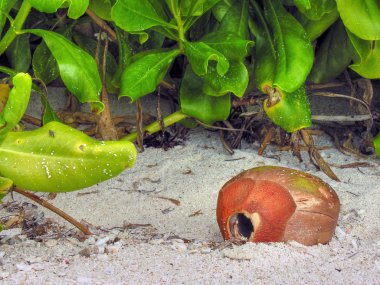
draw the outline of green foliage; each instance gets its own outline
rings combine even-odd
[[[375,137],[374,142],[375,150],[378,157],[380,157],[380,133]]]

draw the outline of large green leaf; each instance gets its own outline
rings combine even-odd
[[[0,177],[0,203],[5,196],[11,188],[13,185],[13,181],[9,179],[4,177]],[[0,230],[1,232],[1,227]]]
[[[89,0],[28,0],[32,6],[33,7],[38,10],[45,13],[52,13],[56,12],[59,8],[63,8],[67,6],[69,7],[68,12],[68,16],[73,19],[77,19],[78,18],[84,14],[89,4]]]
[[[107,21],[111,21],[112,20],[111,15],[111,8],[115,1],[107,0],[90,0],[89,3],[89,8],[99,17]]]
[[[17,0],[0,0],[0,34],[1,36],[6,20],[7,20],[7,16],[11,10],[14,5],[16,4]]]
[[[213,7],[212,11],[214,16],[217,20],[220,23],[227,13],[231,8],[238,0],[230,0],[228,1],[224,0],[219,2]]]
[[[312,67],[313,61],[313,48],[307,35],[301,24],[290,14],[285,9],[279,0],[269,0],[264,2],[264,11],[266,19],[274,34],[274,41],[277,58],[276,59],[276,66],[273,84],[288,92],[293,92],[303,85]]]
[[[378,157],[380,158],[380,132],[375,138],[373,142],[375,147],[375,151]]]
[[[227,59],[232,60],[241,60],[247,56],[251,47],[253,47],[254,43],[253,41],[246,40],[240,37],[238,34],[230,32],[216,31],[217,32],[212,32],[205,35],[200,41],[205,43],[212,48],[222,53]]]
[[[364,0],[360,1],[354,0],[336,0],[337,5],[340,16],[345,26],[349,30],[358,37],[367,40],[380,40],[380,0]]]
[[[151,3],[147,0],[118,0],[112,8],[111,12],[111,16],[113,20],[119,27],[126,31],[131,32],[135,32],[142,31],[155,26],[161,26],[175,29],[176,26],[167,22],[162,18],[159,15]]]
[[[182,0],[180,4],[181,12],[182,15],[187,17],[191,16],[193,17],[197,17],[202,15],[210,9],[217,3],[221,0]]]
[[[311,20],[315,21],[319,20],[326,14],[330,13],[334,10],[336,9],[336,4],[334,0],[311,0],[313,1],[307,0],[294,0],[295,3],[299,10]]]
[[[203,86],[203,79],[197,76],[192,70],[191,66],[187,66],[185,73],[183,77],[180,89],[180,97],[181,109],[183,113],[194,118],[198,119],[203,122],[208,124],[212,124],[217,121],[221,121],[227,119],[229,115],[231,106],[230,101],[230,95],[226,95],[219,97],[205,95],[202,90]]]
[[[25,132],[10,132],[0,145],[0,174],[4,177],[11,178],[16,186],[27,190],[51,192],[63,192],[75,190],[90,186],[115,176],[122,172],[125,168],[133,166],[136,156],[136,150],[134,145],[127,141],[97,141],[77,130],[58,122],[51,122],[36,130]]]
[[[27,34],[23,34],[16,37],[16,38],[10,45],[6,51],[7,58],[10,63],[11,67],[17,72],[27,72],[29,69],[31,62],[31,56],[29,40],[29,35]]]
[[[380,79],[380,40],[374,41],[369,41],[363,40],[359,38],[353,34],[347,31],[351,42],[356,52],[355,51],[353,62],[349,67],[362,76],[369,79]]]
[[[206,43],[202,42],[191,42],[185,41],[184,44],[185,55],[186,55],[191,65],[193,70],[197,75],[201,76],[206,74],[208,69],[209,63],[211,61],[217,61],[217,72],[221,75],[225,74],[228,70],[229,66],[229,63],[227,59],[223,54],[207,45]]]
[[[135,58],[131,64],[127,66],[122,75],[121,88],[119,97],[128,96],[133,101],[154,91],[156,87],[163,79],[175,57],[180,53],[178,49],[169,50],[165,49],[153,50],[141,53],[136,55]]]
[[[332,80],[344,71],[347,67],[351,61],[352,57],[352,46],[347,34],[344,26],[342,22],[338,21],[332,28],[330,28],[327,34],[322,43],[318,48],[316,55],[315,62],[309,77],[309,80],[316,83],[326,82]]]
[[[101,89],[101,82],[96,62],[90,55],[71,42],[63,36],[57,33],[45,30],[34,29],[26,31],[42,37],[56,60],[58,65],[61,77],[69,91],[77,97],[80,102],[90,102],[92,105],[92,109],[96,111],[102,111],[104,107],[103,103],[100,101],[99,96]]]
[[[229,9],[222,19],[221,18],[220,24],[218,28],[219,31],[230,32],[235,33],[243,39],[248,39],[249,32],[248,31],[248,0],[239,0],[234,3]]]
[[[17,73],[12,79],[13,88],[11,90],[7,101],[0,115],[0,141],[16,126],[23,116],[26,110],[29,101],[31,90],[32,80],[29,74],[25,73]]]
[[[41,79],[46,85],[59,77],[59,70],[57,62],[49,49],[43,40],[37,47],[34,52],[32,62],[33,69],[35,77]]]
[[[202,90],[204,94],[211,96],[222,96],[230,92],[234,93],[237,97],[243,97],[246,89],[248,85],[249,78],[248,71],[246,67],[243,62],[239,61],[231,61],[230,67],[227,73],[223,76],[219,75],[213,67],[209,68],[208,73],[204,77],[204,82]]]

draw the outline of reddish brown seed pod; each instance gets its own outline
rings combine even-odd
[[[320,243],[324,244],[330,241],[334,233],[340,209],[339,198],[333,189],[318,177],[293,169],[274,166],[264,166],[247,170],[236,176],[226,183],[219,192],[217,207],[217,220],[222,234],[225,240],[231,239],[255,242],[283,242],[293,240],[306,245],[311,245]]]

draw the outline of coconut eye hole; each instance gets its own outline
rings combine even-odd
[[[255,230],[255,228],[250,219],[243,213],[237,213],[233,215],[232,215],[229,220],[229,230],[231,234],[234,238],[239,240],[246,241],[250,240]]]

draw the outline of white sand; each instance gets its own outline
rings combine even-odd
[[[231,156],[223,149],[217,134],[197,128],[191,131],[184,146],[177,146],[167,151],[150,148],[139,154],[134,168],[126,171],[118,177],[95,186],[76,192],[60,194],[51,202],[79,220],[84,220],[103,229],[99,234],[82,242],[69,238],[39,242],[24,239],[14,245],[0,244],[0,284],[336,284],[380,284],[380,172],[378,159],[364,160],[375,166],[371,168],[364,167],[343,169],[332,167],[342,182],[334,182],[310,164],[306,154],[301,165],[289,152],[279,152],[273,147],[268,148],[263,157],[257,155],[258,145],[246,145]],[[294,242],[289,243],[232,245],[223,242],[215,218],[216,201],[219,189],[229,179],[243,170],[262,165],[279,165],[299,169],[319,176],[336,190],[342,204],[337,232],[330,244],[307,247]],[[353,156],[345,156],[333,148],[322,152],[327,161],[335,165],[340,165],[360,161]],[[123,223],[140,224],[151,224],[151,226],[123,229]],[[38,207],[60,224],[72,228],[61,219]],[[159,196],[180,200],[181,204],[177,206]],[[93,253],[87,258],[80,251],[86,248]],[[21,196],[14,194],[14,200],[25,201]],[[200,210],[201,215],[189,216]],[[324,139],[319,143],[328,144],[328,140]],[[95,192],[85,195],[78,195],[89,192]],[[6,215],[3,210],[0,215]]]

